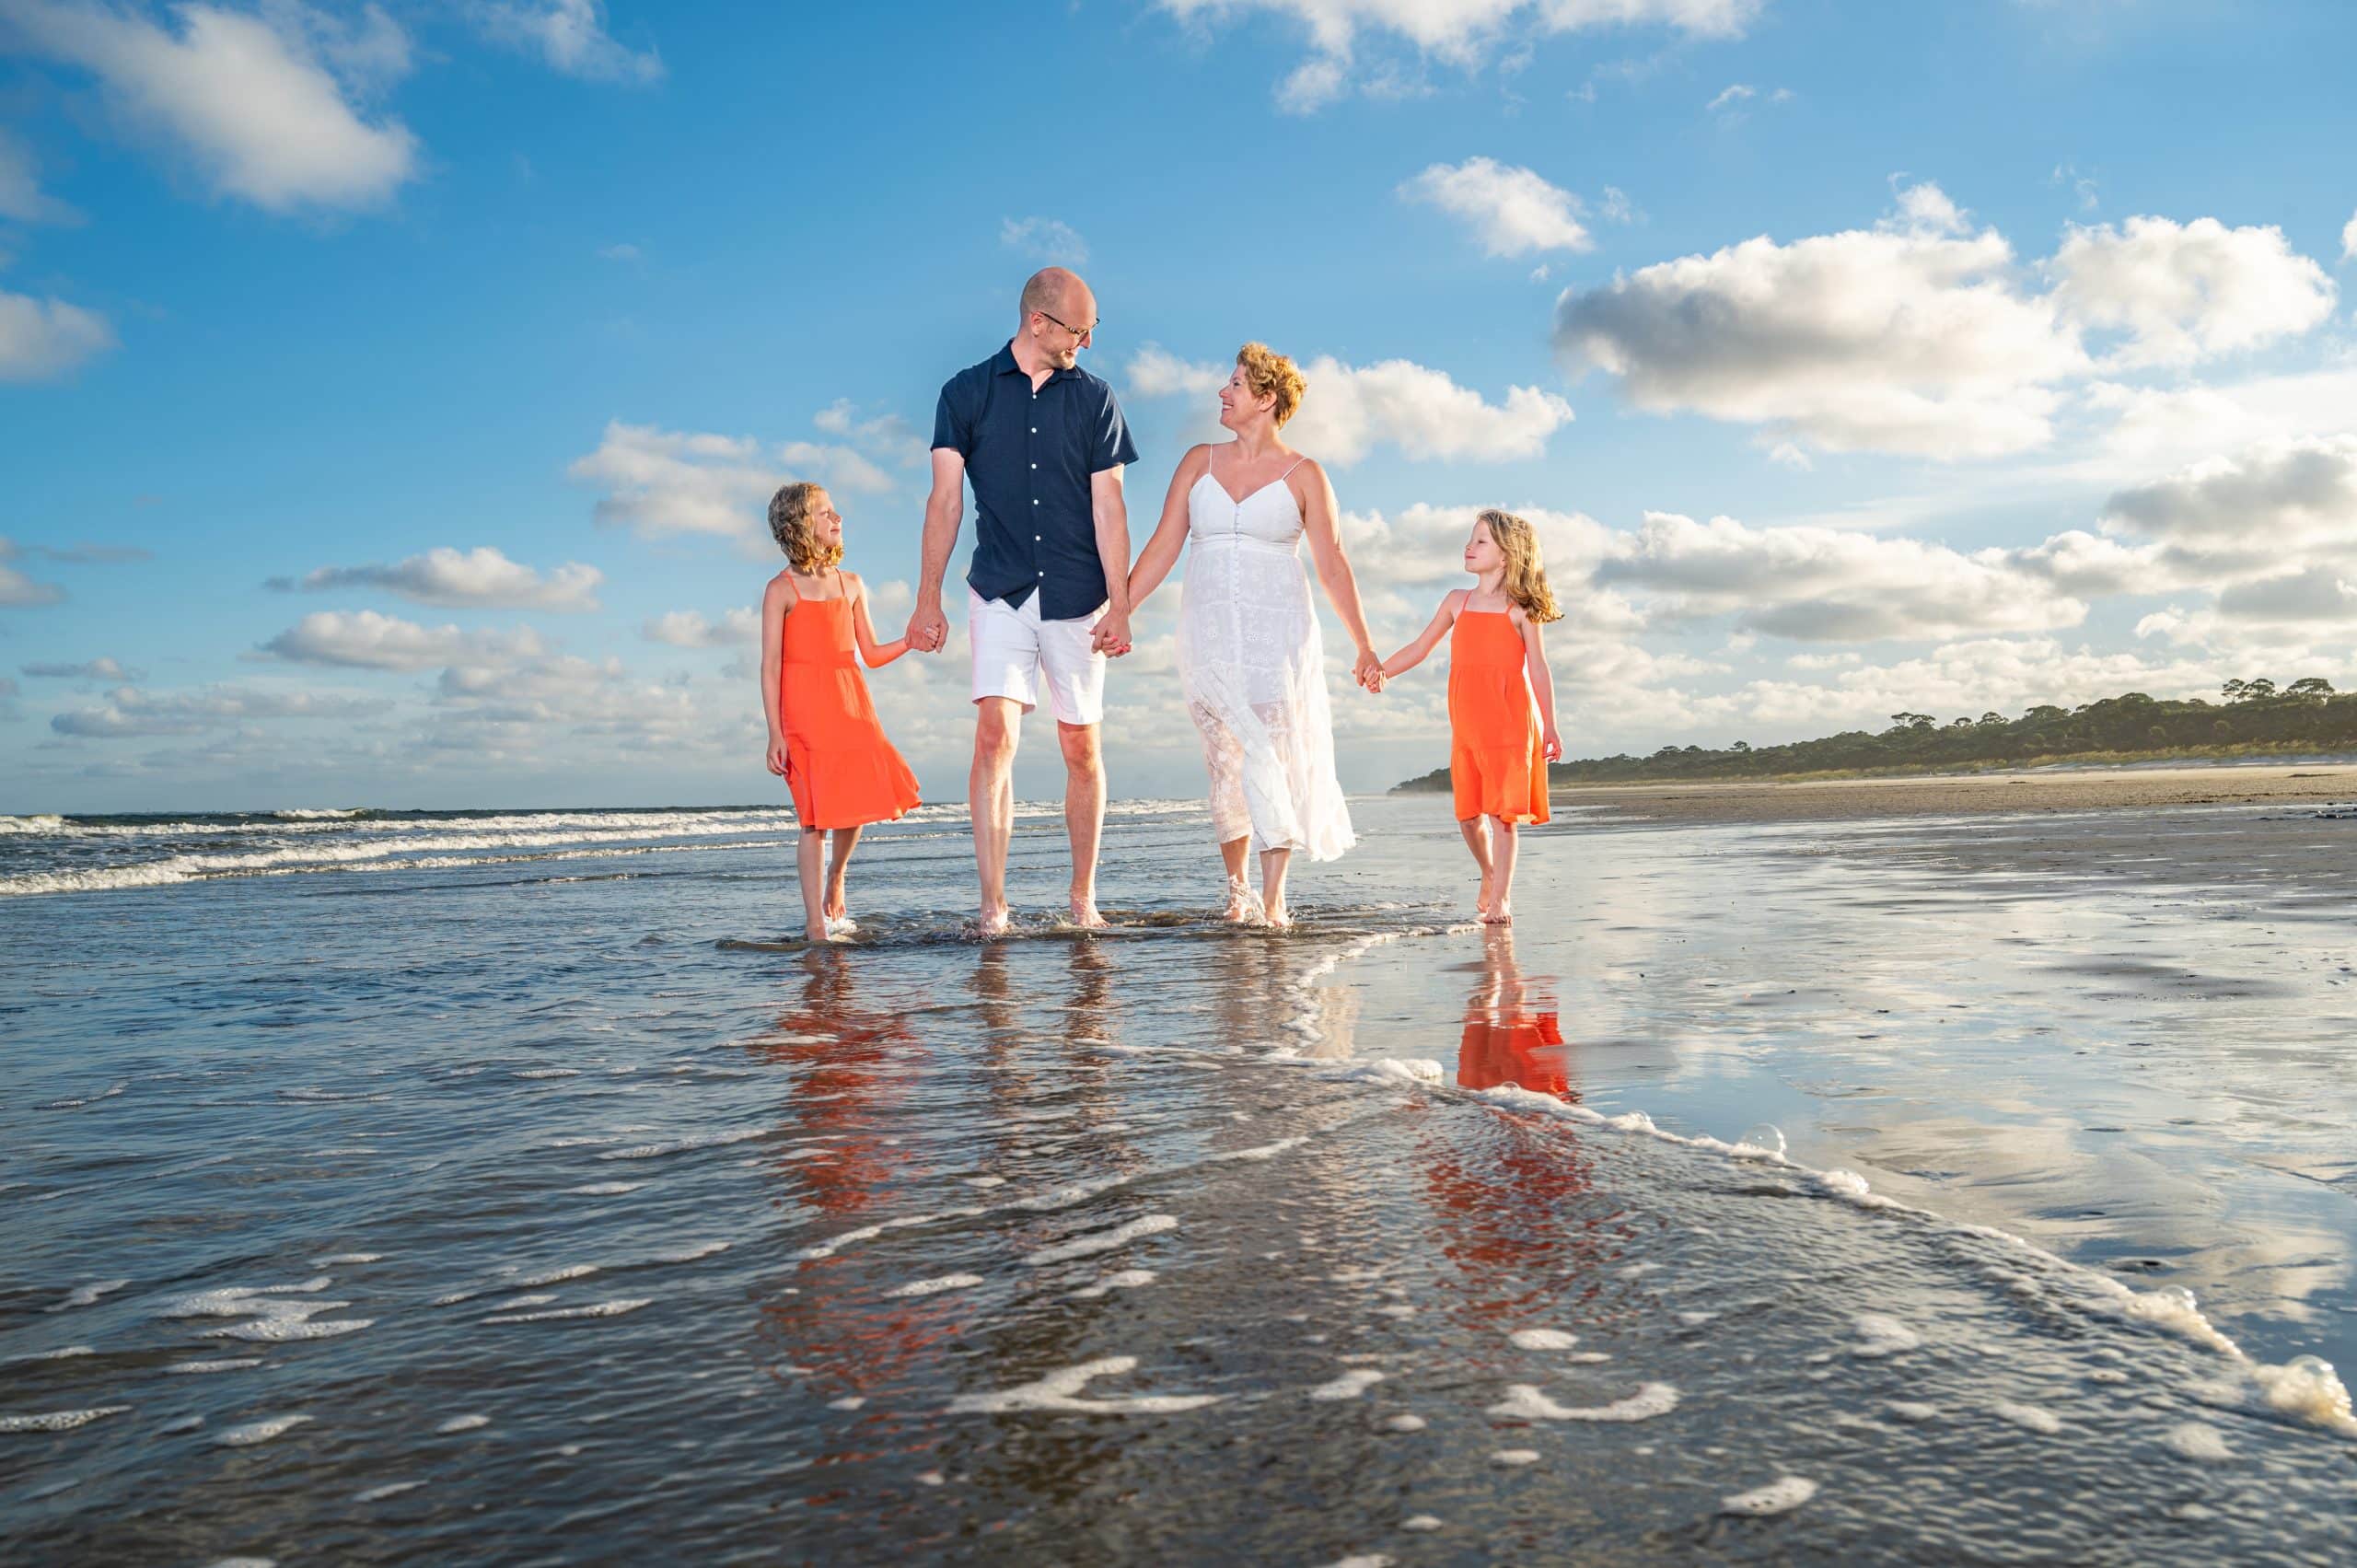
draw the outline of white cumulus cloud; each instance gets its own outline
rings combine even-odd
[[[599,0],[537,0],[529,5],[497,0],[473,7],[482,30],[494,40],[539,55],[552,70],[586,80],[644,84],[663,79],[666,68],[655,50],[634,51],[615,41],[607,29],[606,6]]]
[[[0,535],[0,607],[23,608],[45,606],[61,602],[64,597],[64,590],[56,585],[36,581],[10,563],[20,552],[14,540]]]
[[[83,221],[83,214],[69,204],[45,194],[40,188],[37,165],[30,148],[14,135],[0,130],[0,217],[29,224],[76,225]]]
[[[244,687],[226,686],[158,693],[127,686],[106,692],[100,705],[65,711],[52,716],[51,726],[56,733],[81,738],[102,738],[186,734],[235,726],[251,720],[286,718],[346,719],[382,712],[391,704],[385,699]]]
[[[105,315],[53,297],[41,299],[0,290],[0,381],[34,381],[61,376],[117,344],[115,334]]]
[[[2331,315],[2336,288],[2318,263],[2293,251],[2279,227],[2229,227],[2208,216],[2183,225],[2163,217],[2133,216],[2115,230],[2109,225],[2073,228],[2051,262],[2057,300],[2073,319],[2098,331],[2117,330],[2127,336],[2110,359],[2122,366],[2177,365],[2255,347],[2307,331]]]
[[[767,503],[779,486],[791,481],[816,481],[838,492],[872,494],[890,490],[895,482],[868,452],[906,467],[912,436],[904,423],[890,417],[856,423],[837,404],[817,416],[820,427],[846,426],[854,439],[849,444],[790,441],[769,446],[750,437],[674,431],[610,421],[598,447],[570,465],[571,477],[603,491],[593,514],[600,524],[625,527],[646,538],[695,533],[749,540],[765,531]]]
[[[422,603],[443,607],[528,609],[584,612],[600,608],[594,593],[604,578],[600,570],[579,563],[565,563],[544,574],[510,560],[495,548],[484,546],[468,552],[443,546],[397,563],[319,567],[296,579],[272,579],[270,587],[313,592],[349,588],[377,588]]]
[[[673,611],[647,620],[642,626],[642,635],[650,641],[683,647],[731,647],[759,643],[761,635],[760,619],[754,610],[742,607],[726,610],[716,622],[696,610]]]
[[[1019,219],[1010,217],[1003,220],[1000,238],[1003,245],[1035,260],[1077,267],[1088,260],[1089,250],[1086,240],[1067,224],[1051,218],[1029,216]]]
[[[500,665],[541,655],[546,649],[538,635],[526,628],[508,632],[463,630],[453,624],[432,627],[368,610],[314,612],[260,646],[262,654],[293,663],[403,671],[459,664]]]
[[[1552,433],[1574,418],[1571,405],[1558,394],[1529,387],[1511,387],[1499,403],[1455,382],[1447,374],[1401,358],[1356,366],[1322,354],[1300,366],[1309,389],[1284,434],[1288,443],[1322,462],[1339,466],[1355,462],[1381,444],[1412,458],[1454,460],[1501,460],[1541,456]],[[1226,382],[1230,369],[1215,364],[1185,361],[1150,343],[1128,366],[1131,389],[1142,396],[1189,395],[1207,397]]]
[[[173,8],[174,31],[137,13],[44,0],[0,0],[0,13],[36,52],[86,69],[98,78],[110,109],[134,131],[160,138],[185,155],[215,191],[279,213],[303,207],[355,208],[378,204],[418,171],[418,141],[397,119],[368,120],[354,107],[352,93],[407,66],[406,41],[383,12],[371,9],[361,29],[350,29],[297,3],[277,5],[258,15],[194,3]]]
[[[52,679],[105,679],[128,682],[141,679],[145,672],[126,667],[110,656],[102,656],[79,663],[50,662],[26,664],[20,667],[20,673],[31,678]]]
[[[1527,168],[1503,165],[1486,157],[1474,157],[1457,166],[1437,162],[1399,187],[1401,197],[1434,205],[1468,222],[1490,256],[1509,257],[1556,250],[1584,251],[1593,249],[1593,240],[1580,219],[1578,199]]]

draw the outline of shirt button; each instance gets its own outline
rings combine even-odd
[[[1035,506],[1039,505],[1040,503],[1039,498],[1034,498],[1033,503]]]
[[[1030,465],[1032,470],[1036,470],[1039,465],[1035,462]]]
[[[1038,433],[1038,427],[1031,427],[1030,433],[1034,434]]]
[[[1035,534],[1035,541],[1040,541],[1043,540],[1043,536]]]

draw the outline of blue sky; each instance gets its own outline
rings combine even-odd
[[[760,502],[788,476],[828,480],[880,603],[905,605],[923,500],[922,452],[939,381],[1004,341],[1024,273],[1053,259],[1089,276],[1107,324],[1088,362],[1122,393],[1144,456],[1128,479],[1138,542],[1237,343],[1262,338],[1311,370],[1296,441],[1329,464],[1383,644],[1404,641],[1448,586],[1469,510],[1500,504],[1537,515],[1571,614],[1553,642],[1573,754],[1802,735],[2141,690],[2196,693],[2234,674],[2357,681],[2357,371],[2348,297],[2357,241],[2357,13],[2345,6],[2186,0],[1968,0],[1905,6],[1819,0],[1312,0],[778,8],[520,0],[143,6],[0,1],[0,810],[737,801],[769,798],[746,638],[771,563]],[[1167,594],[1112,679],[1117,793],[1184,796],[1202,781],[1169,661]],[[886,719],[935,799],[963,794],[963,643],[872,677]],[[1375,699],[1337,691],[1345,783],[1377,788],[1446,756],[1436,669]],[[1040,720],[1019,784],[1049,794],[1052,749]]]

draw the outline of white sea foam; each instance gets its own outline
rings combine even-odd
[[[123,1288],[131,1283],[126,1278],[89,1283],[74,1288],[62,1302],[48,1310],[60,1311],[95,1305],[103,1296]]]
[[[1601,1406],[1565,1406],[1557,1404],[1535,1386],[1524,1384],[1509,1385],[1506,1398],[1487,1409],[1488,1415],[1503,1419],[1619,1423],[1637,1422],[1667,1414],[1678,1407],[1679,1397],[1676,1388],[1665,1383],[1650,1382],[1627,1398]]]
[[[953,1273],[948,1275],[913,1281],[887,1290],[884,1294],[887,1297],[898,1298],[923,1296],[948,1291],[973,1287],[986,1283],[981,1276],[970,1273]]]
[[[372,1263],[382,1260],[383,1254],[369,1252],[335,1253],[313,1260],[314,1267],[328,1267]]]
[[[1807,1478],[1786,1476],[1761,1487],[1723,1499],[1721,1508],[1724,1514],[1756,1517],[1774,1516],[1790,1513],[1811,1500],[1818,1492],[1818,1483]]]
[[[1137,1365],[1134,1356],[1110,1356],[1049,1374],[1037,1381],[992,1393],[958,1396],[946,1408],[946,1413],[998,1413],[1020,1411],[1042,1411],[1122,1414],[1178,1413],[1206,1407],[1222,1401],[1220,1395],[1169,1395],[1101,1399],[1084,1398],[1079,1391],[1094,1378],[1129,1374]]]
[[[1343,1373],[1333,1380],[1308,1390],[1308,1399],[1323,1401],[1335,1401],[1358,1399],[1372,1386],[1385,1380],[1386,1373],[1369,1368],[1356,1368]]]
[[[646,1261],[656,1264],[677,1264],[693,1261],[729,1250],[734,1244],[726,1240],[709,1239],[681,1245],[649,1254]]]
[[[1853,1326],[1860,1338],[1859,1342],[1851,1347],[1851,1355],[1869,1359],[1883,1358],[1919,1348],[1922,1342],[1920,1336],[1897,1318],[1883,1314],[1863,1314],[1853,1318]]]
[[[1540,1455],[1537,1450],[1526,1449],[1497,1450],[1490,1455],[1490,1464],[1502,1468],[1518,1468],[1534,1464],[1539,1460]]]
[[[21,1362],[47,1361],[71,1359],[90,1356],[97,1353],[94,1346],[80,1344],[72,1344],[42,1352],[32,1353],[12,1359]]]
[[[480,1319],[486,1324],[508,1324],[620,1316],[641,1308],[652,1303],[652,1298],[619,1298],[580,1307],[492,1316]]]
[[[386,1483],[362,1491],[354,1495],[354,1501],[365,1504],[381,1501],[424,1486],[428,1483],[419,1479]]]
[[[596,1157],[603,1160],[635,1160],[659,1157],[702,1148],[729,1145],[762,1136],[762,1128],[692,1135],[671,1141],[644,1144],[625,1149],[605,1151]]]
[[[2002,1419],[2026,1430],[2047,1435],[2058,1434],[2063,1430],[2063,1423],[2057,1416],[2043,1408],[2016,1401],[1999,1400],[1991,1407],[1993,1412]]]
[[[2163,1444],[2186,1458],[2205,1462],[2222,1462],[2232,1459],[2234,1456],[2222,1433],[2215,1427],[2199,1422],[2186,1422],[2171,1427],[2162,1434]]]
[[[1438,1517],[1429,1515],[1417,1515],[1403,1520],[1400,1525],[1401,1529],[1411,1532],[1427,1533],[1441,1530],[1445,1523]]]
[[[571,1068],[533,1068],[515,1070],[511,1075],[518,1079],[528,1080],[559,1079],[582,1076],[581,1070]]]
[[[212,1375],[253,1368],[266,1365],[261,1356],[191,1361],[168,1365],[161,1368],[164,1373],[176,1375]]]
[[[1026,1266],[1038,1267],[1115,1250],[1143,1237],[1164,1233],[1178,1228],[1179,1222],[1176,1216],[1165,1214],[1149,1214],[1108,1230],[1034,1252],[1021,1259]]]
[[[288,1414],[246,1423],[222,1430],[213,1439],[217,1446],[236,1447],[250,1446],[274,1439],[297,1425],[308,1423],[314,1418],[307,1414]]]
[[[597,1264],[576,1263],[560,1266],[515,1279],[513,1284],[525,1287],[536,1287],[585,1277],[599,1272]]]
[[[846,1396],[828,1402],[828,1408],[848,1411],[855,1411],[865,1405],[866,1400],[861,1396]]]
[[[491,1418],[482,1414],[470,1413],[449,1418],[439,1423],[435,1430],[439,1434],[453,1434],[480,1429],[491,1425]]]
[[[133,1407],[126,1405],[109,1405],[79,1410],[22,1414],[0,1414],[0,1433],[56,1432],[75,1429],[111,1415],[128,1412]]]
[[[1141,1269],[1128,1269],[1103,1275],[1096,1283],[1070,1292],[1074,1298],[1090,1299],[1102,1297],[1118,1289],[1136,1288],[1151,1283],[1157,1276],[1155,1271]]]
[[[568,1195],[599,1196],[613,1196],[625,1194],[639,1190],[645,1183],[612,1181],[581,1185],[563,1190]]]
[[[493,1311],[508,1312],[549,1304],[559,1299],[558,1295],[552,1293],[535,1292],[517,1295],[500,1301],[487,1304]]]
[[[1940,1412],[1936,1406],[1920,1401],[1892,1400],[1886,1406],[1891,1414],[1900,1420],[1911,1423],[1924,1423],[1938,1419]]]
[[[1509,1342],[1518,1348],[1532,1351],[1569,1350],[1577,1344],[1577,1336],[1564,1330],[1542,1328],[1516,1330],[1508,1335]]]

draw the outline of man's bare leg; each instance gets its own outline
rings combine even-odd
[[[969,790],[970,809],[981,889],[980,931],[985,937],[1004,935],[1010,925],[1005,879],[1012,820],[1012,770],[1019,732],[1022,704],[1008,697],[985,697],[977,700],[977,728]]]
[[[1486,921],[1491,908],[1494,867],[1491,837],[1486,817],[1477,817],[1460,819],[1460,830],[1480,872],[1480,890],[1477,895],[1477,917]]]
[[[1099,927],[1106,923],[1095,906],[1095,877],[1107,793],[1097,726],[1067,725],[1059,720],[1058,734],[1067,769],[1065,813],[1073,868],[1070,900],[1071,921],[1083,927]]]

